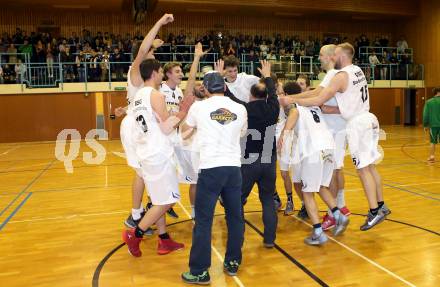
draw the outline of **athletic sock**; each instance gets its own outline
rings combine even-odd
[[[378,204],[378,208],[382,208],[383,204],[384,206],[384,201],[377,202]]]
[[[378,214],[379,208],[380,207],[376,207],[378,208],[370,209],[370,213],[375,216]]]
[[[341,215],[341,213],[338,207],[335,207],[331,209],[331,211],[333,215],[333,216],[337,221]]]
[[[170,237],[168,233],[166,232],[162,234],[159,234],[159,238],[162,239],[170,239]]]
[[[321,224],[322,223],[317,223],[319,224],[315,224],[313,225],[314,233],[317,235],[321,234],[323,231]]]
[[[345,206],[346,205],[345,202],[344,189],[340,189],[337,194],[336,199],[337,204],[338,208],[341,208]]]
[[[135,236],[138,238],[142,238],[145,232],[146,231],[144,231],[138,227],[136,227],[135,232]]]
[[[292,195],[292,193],[288,193],[287,196],[287,201],[292,202],[293,202]]]
[[[281,201],[281,200],[277,192],[275,191],[273,195],[273,199],[279,202]]]
[[[139,220],[141,217],[142,212],[144,211],[143,207],[142,207],[138,209],[132,209],[131,214],[133,219],[135,220]]]

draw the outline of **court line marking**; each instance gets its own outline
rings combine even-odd
[[[408,189],[403,188],[393,185],[387,183],[385,182],[389,182],[389,181],[382,179],[382,185],[385,186],[399,190],[412,194],[429,199],[437,201],[440,201],[440,198],[436,198],[412,191]],[[358,177],[359,176],[346,171],[343,173],[353,177]]]
[[[369,263],[385,272],[395,278],[399,280],[407,285],[412,287],[416,287],[417,286],[413,284],[391,271],[365,256],[341,242],[328,235],[328,238],[339,245],[356,255]],[[290,217],[292,217],[301,222],[313,228],[313,226],[307,222],[301,219],[294,215],[290,215]]]
[[[358,252],[354,250],[348,246],[328,235],[328,238],[349,251],[361,258],[365,260],[374,266],[389,274],[390,275],[411,287],[415,287],[417,286],[407,281],[401,277],[389,270],[372,260]],[[307,222],[299,218],[294,215],[290,215],[290,217],[292,217],[301,222],[313,228],[313,226]],[[256,192],[252,191],[250,191],[255,195],[259,196]]]
[[[16,223],[35,222],[41,221],[58,220],[69,220],[74,219],[80,217],[103,216],[101,215],[112,215],[126,213],[130,213],[126,210],[118,210],[120,211],[106,212],[98,213],[78,214],[74,214],[62,216],[49,217],[45,218],[36,218],[32,219],[20,220],[11,221],[8,223],[12,224]]]
[[[324,287],[328,287],[330,286],[312,272],[306,267],[298,261],[286,251],[278,245],[279,244],[274,243],[274,248],[278,251],[306,274],[317,283],[321,286]],[[245,223],[251,227],[254,231],[262,237],[264,238],[264,235],[262,231],[258,229],[255,225],[250,222],[249,220],[245,219]]]
[[[96,164],[73,166],[74,169],[91,168],[99,168],[111,166],[124,166],[128,168],[127,164],[121,164],[110,164],[106,165],[100,164]],[[2,173],[6,173],[4,174],[15,172],[13,173],[24,172],[30,172],[35,171],[40,169],[24,169],[20,170],[19,168],[15,169],[11,169],[5,170],[0,171],[0,175]],[[37,165],[26,166],[22,168],[26,168],[36,166],[40,166],[45,164],[35,164]],[[53,170],[65,170],[65,168],[63,167],[58,167],[56,168],[51,169]]]
[[[19,146],[21,145],[17,146],[11,148],[0,154],[0,156],[7,155],[8,153],[17,149],[22,146]]]
[[[52,164],[53,164],[54,160],[48,164],[47,165],[43,170],[41,170],[39,174],[33,179],[31,181],[20,193],[18,193],[16,197],[0,212],[0,216],[4,215],[3,214],[15,201],[31,187],[42,175],[43,173],[49,169]]]
[[[217,257],[221,262],[223,265],[224,259],[217,249],[211,243],[211,249],[213,250]],[[245,286],[242,282],[238,277],[238,275],[234,276],[231,276],[238,286],[243,287]],[[184,212],[188,217],[188,218],[192,219],[191,215],[190,214],[179,200],[178,202],[177,202]],[[193,223],[194,225],[194,222]]]
[[[31,195],[32,197],[32,193],[31,191],[13,211],[5,220],[0,226],[0,232],[3,229],[13,216],[17,213],[30,197]]]

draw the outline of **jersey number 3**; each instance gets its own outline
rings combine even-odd
[[[364,104],[368,99],[368,87],[366,84],[365,86],[360,89],[360,90],[362,94],[361,98]]]

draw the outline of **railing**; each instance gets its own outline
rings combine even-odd
[[[278,77],[283,78],[296,78],[300,74],[305,74],[311,77],[318,76],[313,72],[317,70],[317,64],[319,67],[319,63],[315,63],[312,56],[300,56],[299,61],[295,61],[295,56],[280,56],[277,60],[273,60],[269,59],[268,61],[272,63],[272,70]],[[259,62],[254,62],[249,60],[251,54],[242,54],[241,61],[241,71],[245,72],[249,74],[256,74],[256,68],[259,64]]]
[[[85,90],[89,82],[107,82],[110,90],[113,82],[127,81],[127,74],[131,61],[118,62],[102,61],[63,62],[29,63],[27,59],[27,63],[8,63],[9,67],[9,72],[7,77],[0,78],[0,83],[20,83],[32,88],[49,87],[63,87],[63,83],[76,82],[80,82],[85,84]],[[399,80],[424,80],[424,69],[423,65],[411,64],[397,64],[379,65],[359,64],[364,72],[368,81],[373,84],[377,80],[385,80],[390,81]],[[313,57],[303,56],[296,62],[292,56],[283,56],[276,60],[268,60],[272,62],[272,70],[280,79],[296,79],[299,74],[306,74],[313,80],[319,79],[321,71],[319,62],[313,62]],[[193,54],[189,53],[157,53],[156,58],[160,60],[162,64],[172,61],[177,61],[181,63],[185,73],[189,71],[191,65],[193,60]],[[240,67],[240,71],[250,74],[257,74],[257,68],[261,63],[249,61],[249,55],[243,55]],[[219,58],[218,54],[212,53],[204,56],[201,60],[199,67],[199,71],[214,69],[214,62]],[[15,64],[21,65],[18,75],[14,75]],[[5,73],[6,68],[6,64],[1,64]],[[24,58],[28,57],[24,54]]]
[[[368,82],[374,84],[374,80],[386,80],[390,81],[390,87],[391,85],[391,81],[398,80],[410,81],[411,80],[424,80],[424,66],[420,64],[384,64],[376,65],[362,64],[358,66],[360,66],[364,73]]]
[[[411,48],[405,49],[405,51],[400,51],[398,47],[381,47],[369,46],[365,46],[363,47],[359,47],[359,58],[368,61],[368,57],[372,54],[373,50],[377,56],[382,56],[384,51],[391,55],[392,52],[396,52],[397,58],[397,59],[401,60],[402,56],[407,56],[410,61],[413,62],[413,49]]]

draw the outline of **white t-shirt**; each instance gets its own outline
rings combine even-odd
[[[293,142],[294,146],[293,150],[294,160],[294,164],[301,162],[305,158],[310,156],[320,151],[330,150],[335,148],[334,139],[328,128],[321,111],[319,107],[309,107],[297,106],[297,108],[299,115],[297,122],[294,129],[296,140]]]
[[[160,92],[165,95],[166,99],[165,97],[168,112],[172,114],[178,113],[179,111],[179,104],[183,97],[183,93],[182,91],[178,86],[174,89],[170,88],[166,83],[167,82],[163,82],[160,87]]]
[[[334,133],[336,133],[346,127],[346,121],[342,118],[341,114],[323,114],[325,120],[327,124],[329,129]],[[324,78],[319,85],[323,88],[327,88],[329,85],[332,79],[336,74],[339,70],[332,69],[327,72]],[[327,101],[324,105],[336,107],[338,106],[338,104],[335,97],[332,97],[331,99]]]
[[[131,81],[131,75],[130,77],[131,69],[131,65],[130,67],[127,74],[127,98],[128,108],[127,112],[131,110],[132,109],[134,105],[133,104],[135,96],[139,90],[143,88],[144,87],[144,83],[139,87],[134,86]]]
[[[345,92],[341,93],[336,93],[335,97],[337,101],[339,109],[343,118],[348,121],[358,115],[368,112],[370,108],[369,101],[368,84],[365,76],[362,70],[358,66],[354,65],[349,65],[338,71],[338,72],[347,72],[349,79],[348,85]]]
[[[213,96],[208,99],[194,103],[189,110],[186,120],[186,124],[197,129],[197,143],[200,149],[200,169],[205,169],[226,166],[232,166],[241,167],[241,156],[240,137],[245,134],[247,127],[247,112],[244,106],[233,101],[227,97],[223,96]]]
[[[253,85],[258,83],[260,79],[260,78],[257,77],[253,75],[249,75],[245,73],[239,73],[235,81],[231,83],[227,82],[226,83],[229,89],[236,98],[247,103],[249,102],[250,90]]]
[[[135,132],[133,134],[135,138],[134,140],[136,148],[136,153],[140,160],[145,162],[148,164],[160,164],[172,158],[173,154],[173,146],[170,138],[161,131],[159,124],[151,105],[151,94],[154,88],[150,87],[144,87],[137,92],[134,98],[132,113],[127,115],[128,116],[134,117],[137,123]]]

